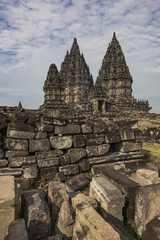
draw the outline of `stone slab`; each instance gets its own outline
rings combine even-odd
[[[24,150],[20,151],[9,150],[5,152],[5,156],[6,158],[11,157],[24,157],[29,155],[29,151],[22,151]]]
[[[31,163],[31,165],[36,163],[36,161],[35,156],[27,156],[25,157],[9,157],[8,159],[9,163],[9,167],[20,167],[26,165],[30,165]]]
[[[105,140],[104,135],[105,134],[86,134],[85,136],[84,134],[85,141],[87,146],[98,145],[103,144]]]
[[[63,173],[67,176],[70,175],[68,176],[73,175],[80,173],[79,172],[79,165],[77,164],[72,164],[68,165],[59,167],[59,171],[61,172],[65,172]]]
[[[55,158],[51,158],[41,159],[37,160],[38,167],[41,168],[50,167],[59,165],[59,158],[57,157],[53,157]]]
[[[56,135],[61,134],[65,135],[72,134],[77,134],[81,133],[81,130],[80,125],[76,124],[66,124],[68,125],[59,126],[55,126],[54,134],[58,134]]]
[[[50,136],[50,139],[51,147],[55,149],[68,149],[72,147],[72,136]]]
[[[14,221],[15,217],[15,207],[14,209],[15,201],[15,186],[14,177],[12,176],[0,176],[0,239],[3,240],[6,238],[4,237],[8,235],[8,228],[11,222]]]
[[[54,150],[46,151],[36,152],[35,155],[36,159],[41,159],[52,158],[60,156],[63,154],[63,151],[58,149]]]
[[[16,130],[7,129],[7,135],[5,135],[9,138],[24,139],[33,139],[35,136],[35,132],[20,131]]]
[[[142,143],[132,142],[122,142],[122,146],[120,150],[122,152],[127,152],[125,153],[130,152],[141,151],[142,149]]]
[[[78,175],[77,175],[69,179],[65,182],[66,188],[68,192],[72,192],[83,189],[85,187],[89,186],[91,179],[92,179],[90,175],[88,174],[90,173],[83,173]]]

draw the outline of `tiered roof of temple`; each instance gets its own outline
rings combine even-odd
[[[83,54],[80,53],[76,38],[75,37],[70,52],[67,51],[66,55],[62,63],[60,73],[55,64],[51,64],[44,86],[45,100],[41,108],[48,109],[55,109],[59,110],[68,109],[76,111],[83,110],[91,113],[97,110],[101,111],[103,113],[111,112],[134,111],[147,112],[151,109],[149,106],[148,101],[137,101],[132,95],[132,83],[133,81],[126,63],[125,58],[120,45],[114,32],[112,40],[108,47],[105,55],[96,81],[94,86],[92,75],[90,73],[89,68],[85,61]]]

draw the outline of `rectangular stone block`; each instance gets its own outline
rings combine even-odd
[[[141,151],[142,149],[142,143],[130,142],[122,142],[121,152],[130,152],[134,151],[132,152],[137,151]]]
[[[66,120],[64,119],[56,119],[53,117],[46,117],[46,116],[40,119],[43,121],[41,122],[55,125],[65,125],[66,124]]]
[[[58,171],[57,168],[57,166],[52,166],[54,167],[42,168],[41,167],[40,172],[41,180],[46,181],[44,180],[49,180],[53,179]]]
[[[106,133],[108,129],[108,125],[100,123],[96,124],[94,124],[93,127],[93,133]]]
[[[98,145],[103,144],[105,140],[104,138],[104,134],[86,134],[88,135],[84,135],[84,136],[86,143],[87,146]]]
[[[90,168],[90,164],[88,159],[86,158],[87,159],[82,159],[78,162],[79,166],[80,172],[88,171]]]
[[[12,176],[0,176],[0,239],[3,240],[8,234],[8,228],[11,222],[14,221],[15,217],[15,186],[14,177]]]
[[[48,139],[41,139],[37,140],[29,140],[29,152],[44,151],[49,151],[50,149],[50,143]]]
[[[23,131],[13,130],[7,129],[7,135],[6,136],[10,138],[23,139],[33,139],[35,136],[35,132],[31,132]]]
[[[47,132],[36,132],[35,135],[35,139],[42,139],[47,138]]]
[[[135,139],[134,131],[135,130],[131,129],[131,127],[120,127],[120,135],[122,140],[131,140]]]
[[[104,216],[104,219],[107,214],[108,213],[120,220],[123,221],[122,210],[125,204],[125,197],[122,193],[117,187],[107,180],[107,178],[103,176],[99,176],[101,177],[93,177],[90,186],[90,191],[89,196],[97,200],[99,203],[102,209],[102,212]]]
[[[31,125],[18,122],[19,123],[9,123],[7,129],[10,130],[24,131],[29,132],[34,132],[35,130],[34,126],[31,126]]]
[[[81,125],[82,131],[82,133],[86,134],[87,133],[92,133],[92,124],[83,124]]]
[[[60,164],[61,166],[68,165],[70,164],[71,160],[70,155],[69,154],[65,154],[59,157]]]
[[[0,171],[0,176],[17,176],[17,177],[22,175],[22,169],[20,168],[9,168],[5,167],[7,168],[1,168]]]
[[[105,135],[105,142],[108,143],[117,143],[121,141],[121,139],[120,134],[118,130],[113,131],[115,130],[111,131],[107,131],[107,133]]]
[[[4,167],[8,165],[8,163],[9,163],[7,159],[0,159],[0,167]]]
[[[48,132],[53,132],[53,124],[47,124],[40,122],[38,122],[37,121],[36,126],[37,131]]]
[[[59,158],[57,157],[54,158],[42,159],[37,160],[37,163],[39,168],[43,168],[48,167],[55,166],[59,165]]]
[[[57,149],[67,149],[72,147],[72,136],[50,136],[50,139],[51,147]]]
[[[67,135],[70,134],[77,134],[81,133],[81,130],[80,125],[76,124],[66,124],[68,125],[60,126],[55,126],[54,134],[58,134],[56,135],[61,134]]]
[[[110,148],[110,144],[103,144],[98,146],[98,151],[99,155],[103,155],[107,153],[108,152]]]
[[[5,152],[5,156],[6,158],[11,157],[24,157],[29,155],[29,151],[19,151],[9,150]]]
[[[23,172],[23,176],[25,179],[36,178],[37,176],[38,171],[37,166],[38,165],[30,165],[26,166],[22,166]]]
[[[77,164],[70,164],[72,165],[68,165],[59,167],[59,171],[61,172],[65,172],[63,173],[67,176],[68,175],[74,175],[79,173],[79,165]]]
[[[20,167],[26,165],[35,164],[36,162],[35,156],[27,156],[25,157],[11,157],[7,160],[9,160],[9,166],[12,167]]]
[[[71,163],[75,163],[79,161],[81,159],[85,157],[86,157],[86,150],[83,148],[73,148],[68,150],[68,154],[69,154],[71,159]]]
[[[160,216],[160,209],[159,205],[160,201],[160,184],[154,184],[156,185],[152,185],[141,187],[139,188],[136,194],[135,209],[135,223],[137,227],[137,232],[142,238],[146,230],[146,225],[155,218],[155,217]]]
[[[9,138],[5,138],[4,141],[4,145],[6,150],[13,150],[18,151],[16,150],[21,151],[28,151],[28,140],[13,139]]]
[[[55,150],[45,151],[40,152],[36,152],[35,155],[36,159],[40,159],[53,158],[63,155],[63,151],[58,149]]]
[[[98,156],[99,155],[98,152],[98,147],[96,146],[87,146],[86,148],[87,156],[90,157]]]
[[[83,135],[74,135],[73,142],[74,147],[76,148],[77,146],[77,148],[80,147],[84,147],[85,145],[85,140]]]

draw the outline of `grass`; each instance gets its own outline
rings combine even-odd
[[[141,120],[138,122],[139,126],[139,130],[143,131],[145,128],[150,128],[154,127],[152,128],[156,127],[154,128],[160,127],[160,119],[156,119],[158,120]]]
[[[151,162],[154,162],[160,164],[160,144],[152,143],[143,143],[142,147],[143,151],[147,156]]]

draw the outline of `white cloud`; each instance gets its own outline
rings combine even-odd
[[[160,57],[160,35],[159,31],[160,15],[159,0],[113,0],[104,0],[100,1],[96,0],[83,0],[79,1],[75,0],[26,0],[8,1],[0,0],[1,8],[0,13],[2,17],[0,27],[0,79],[2,90],[0,94],[6,95],[6,99],[10,99],[14,96],[10,93],[15,89],[24,92],[23,99],[25,106],[29,108],[38,107],[43,101],[43,93],[42,88],[50,63],[55,62],[60,69],[60,65],[64,58],[67,49],[70,49],[73,37],[77,37],[81,52],[83,52],[87,63],[95,80],[98,73],[102,60],[112,36],[113,32],[116,31],[118,39],[125,54],[127,63],[134,81],[133,88],[135,97],[140,98],[149,98],[148,94],[151,96],[158,95],[157,91],[160,87],[159,75]],[[20,95],[15,91],[14,97],[18,103]],[[5,92],[9,88],[12,90]],[[33,101],[28,100],[29,97]]]

